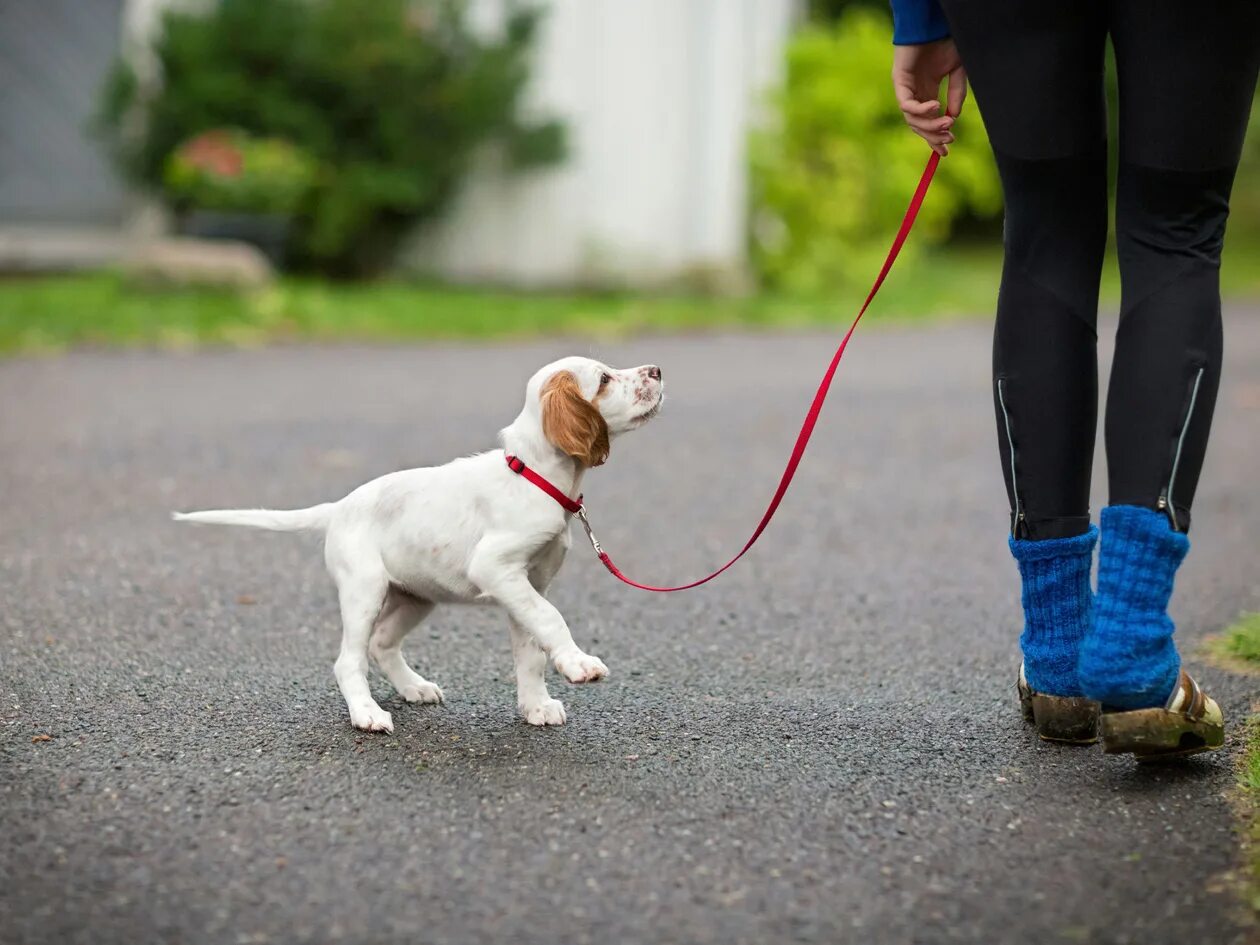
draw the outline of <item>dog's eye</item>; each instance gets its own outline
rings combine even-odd
[[[613,379],[609,373],[602,373],[600,379],[600,387],[606,386]]]

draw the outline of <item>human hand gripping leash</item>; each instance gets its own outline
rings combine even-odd
[[[836,350],[815,394],[775,493],[751,537],[733,558],[713,573],[687,584],[666,587],[643,584],[630,579],[621,572],[603,549],[594,533],[581,497],[576,500],[571,499],[545,479],[532,471],[515,456],[507,456],[507,466],[550,495],[569,512],[577,515],[597,556],[612,575],[627,585],[651,592],[666,593],[692,589],[707,583],[726,571],[748,552],[768,526],[790,486],[813,432],[840,362],[851,336],[884,282],[909,234],[924,200],[940,160],[940,155],[933,152],[926,165],[884,262],[864,302]]]

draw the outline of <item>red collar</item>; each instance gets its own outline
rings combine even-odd
[[[581,495],[575,500],[570,498],[548,480],[531,469],[518,457],[505,453],[505,458],[507,465],[511,471],[521,476],[547,494],[571,514],[579,513],[583,510],[582,499]]]

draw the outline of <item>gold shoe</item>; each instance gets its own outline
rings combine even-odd
[[[1044,740],[1069,744],[1087,745],[1095,743],[1098,739],[1100,706],[1098,702],[1081,697],[1070,697],[1041,694],[1032,690],[1027,682],[1022,662],[1016,684],[1024,720],[1035,726],[1039,736]]]
[[[1221,748],[1224,742],[1224,724],[1222,711],[1214,699],[1205,694],[1194,679],[1182,669],[1177,684],[1164,707],[1122,711],[1103,711],[1100,727],[1105,753],[1133,753],[1139,762],[1182,757]]]

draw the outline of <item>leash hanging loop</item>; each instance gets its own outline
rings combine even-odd
[[[878,292],[897,258],[913,226],[938,166],[941,157],[934,151],[929,159],[907,208],[881,269],[854,320],[840,342],[818,387],[777,488],[765,512],[750,538],[733,558],[713,573],[691,583],[668,587],[643,584],[630,579],[621,572],[595,539],[584,508],[579,513],[596,553],[609,572],[625,584],[646,591],[666,593],[688,590],[703,585],[725,572],[750,550],[770,523],[793,479],[813,432],[842,357],[852,334]]]
[[[602,563],[613,576],[627,585],[650,592],[667,593],[693,589],[709,582],[730,568],[751,549],[769,524],[790,486],[816,425],[834,377],[851,336],[881,287],[897,258],[913,226],[938,166],[941,157],[933,151],[929,159],[907,208],[884,262],[858,313],[840,342],[818,387],[794,445],[792,452],[773,497],[750,538],[733,558],[713,573],[693,582],[676,586],[655,586],[636,582],[622,573],[603,549],[594,534],[585,509],[578,499],[573,510],[580,518],[592,547]],[[533,472],[526,470],[524,474],[530,476]],[[563,496],[564,501],[574,502]]]

